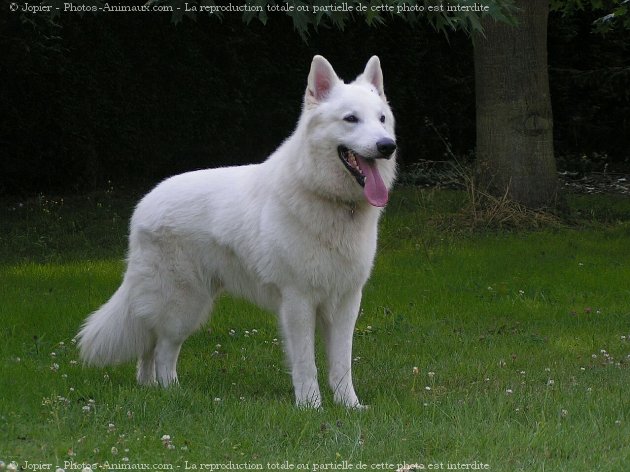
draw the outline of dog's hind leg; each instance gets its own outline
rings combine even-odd
[[[149,385],[157,383],[164,387],[178,383],[177,368],[177,362],[181,347],[185,340],[208,319],[212,303],[212,297],[209,293],[180,286],[169,293],[168,298],[163,305],[158,316],[153,318],[151,329],[152,341],[150,348],[139,357],[137,365],[137,379],[140,384]]]
[[[155,355],[155,340],[150,345],[148,350],[138,359],[137,368],[137,374],[136,376],[138,384],[150,386],[156,384],[157,380],[156,381]]]
[[[164,387],[179,383],[176,370],[177,362],[181,347],[185,339],[168,336],[161,336],[156,343],[155,354],[154,358],[155,362],[156,376],[160,385]]]

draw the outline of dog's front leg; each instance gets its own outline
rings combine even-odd
[[[349,408],[361,409],[365,407],[359,401],[354,389],[352,377],[352,347],[354,327],[359,313],[361,298],[361,290],[345,296],[336,306],[330,306],[325,309],[320,320],[322,329],[324,335],[328,360],[329,378],[329,384],[334,393],[334,401]]]
[[[280,319],[284,335],[285,347],[290,365],[297,407],[319,408],[321,404],[321,397],[317,377],[317,370],[315,362],[315,330],[316,318],[314,305],[309,299],[296,292],[284,293],[280,313]]]

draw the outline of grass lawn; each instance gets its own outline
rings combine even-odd
[[[534,231],[457,231],[457,224],[444,224],[460,210],[464,196],[458,192],[398,189],[382,221],[380,247],[373,275],[366,287],[355,337],[354,379],[358,395],[371,408],[357,413],[335,406],[325,388],[323,411],[296,410],[274,317],[246,303],[225,297],[219,303],[209,324],[184,344],[178,369],[181,386],[167,390],[136,387],[133,365],[103,369],[83,368],[72,340],[85,316],[107,300],[119,284],[124,266],[126,224],[135,200],[108,193],[79,198],[0,201],[0,461],[32,471],[47,465],[70,470],[97,463],[106,468],[200,470],[204,464],[214,464],[215,470],[266,468],[285,470],[394,470],[415,462],[418,470],[572,471],[625,471],[630,459],[630,201],[610,196],[570,197],[569,204],[580,223]]]

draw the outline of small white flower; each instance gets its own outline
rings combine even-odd
[[[161,439],[164,447],[165,447],[168,449],[174,449],[174,445],[172,443],[170,435],[165,435],[167,434],[163,435]]]
[[[14,462],[12,462],[8,464],[7,469],[10,472],[16,472],[18,468],[17,464]]]
[[[506,394],[510,395],[513,394],[513,390],[511,389],[506,389]]]
[[[552,379],[549,379],[547,383],[548,386],[553,386],[555,383],[556,382]]]
[[[118,454],[118,450],[115,446],[111,448],[111,451],[112,455],[116,455]]]
[[[55,352],[51,352],[50,355],[52,357],[56,357],[56,353]]]
[[[108,426],[108,432],[112,432],[115,431],[115,424],[113,423],[109,423]]]
[[[57,469],[56,467],[56,472],[64,472],[66,471],[62,468],[58,467]]]
[[[419,368],[416,366],[415,365],[412,369],[413,376],[414,375],[418,375],[419,373]]]
[[[55,363],[53,363],[50,368],[51,371],[56,372],[58,371],[60,367],[59,364]]]
[[[429,386],[425,386],[425,390],[427,391],[431,391],[431,387]]]
[[[431,379],[432,378],[436,375],[435,374],[434,372],[428,372],[427,376],[428,375]]]
[[[214,400],[214,402],[218,403],[221,402],[221,398],[217,397],[215,397]]]
[[[568,411],[566,409],[562,409],[561,412],[560,411],[562,417],[566,417],[568,415]]]
[[[82,472],[92,472],[92,468],[89,466],[87,466],[82,469]]]

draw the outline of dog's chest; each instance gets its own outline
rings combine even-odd
[[[347,291],[359,289],[368,278],[372,265],[376,248],[376,221],[360,220],[349,213],[345,215],[333,215],[329,218],[283,218],[282,223],[275,227],[273,238],[277,259],[274,264],[281,271],[289,276],[292,282],[316,290],[331,291]]]

